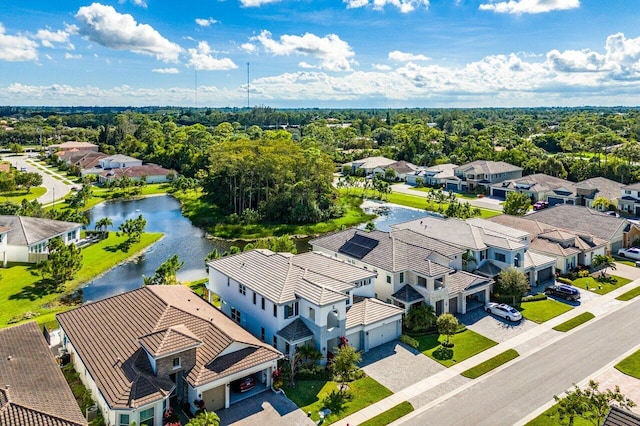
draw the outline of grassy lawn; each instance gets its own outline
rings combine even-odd
[[[624,293],[616,298],[618,300],[624,301],[628,301],[640,295],[640,287],[637,287],[633,289]]]
[[[615,366],[616,369],[623,373],[638,379],[640,379],[640,350],[634,353],[617,364]]]
[[[546,299],[546,300],[527,302],[521,303],[520,311],[524,318],[526,318],[537,323],[543,323],[574,308],[567,304],[551,299]]]
[[[391,391],[370,377],[364,377],[364,378],[348,383],[350,393],[353,397],[344,404],[344,409],[338,413],[334,412],[325,418],[325,423],[329,424],[339,420],[374,403],[391,395]],[[339,384],[337,382],[318,380],[298,380],[295,389],[285,387],[283,388],[287,396],[300,408],[306,413],[311,411],[311,419],[316,422],[320,419],[318,411],[324,408],[323,400],[331,391],[336,390]]]
[[[473,193],[455,193],[455,194],[457,198],[466,199],[478,199],[478,195]],[[431,191],[431,188],[427,187],[410,187],[411,190],[427,193]]]
[[[79,286],[137,253],[159,239],[163,235],[159,233],[146,233],[142,235],[140,242],[133,244],[128,252],[122,252],[122,244],[125,240],[125,236],[117,237],[114,233],[110,233],[110,237],[83,249],[83,266],[74,279],[58,289],[49,288],[42,285],[41,277],[31,264],[10,264],[8,268],[0,270],[0,275],[2,279],[2,290],[0,294],[0,304],[3,308],[0,312],[0,327],[4,327],[11,322],[26,319],[25,314],[31,312],[39,315],[34,317],[40,324],[49,323],[55,320],[55,314],[72,308],[78,301],[65,296],[71,295]]]
[[[461,373],[461,375],[468,378],[473,379],[477,378],[490,371],[518,357],[519,353],[513,349],[510,349],[491,358],[484,362]]]
[[[568,424],[568,419],[566,418],[562,422],[557,413],[557,404],[556,404],[532,420],[527,423],[526,422],[526,426],[544,426],[555,425]],[[593,426],[593,423],[587,420],[583,419],[579,417],[574,418],[573,426]]]
[[[605,282],[601,282],[596,280],[591,276],[583,278],[578,278],[573,281],[575,286],[582,289],[583,288],[601,295],[608,293],[624,285],[628,284],[631,280],[621,277],[613,275],[607,275],[612,278],[616,281],[612,283]]]
[[[591,312],[585,312],[577,316],[554,327],[553,328],[554,330],[562,332],[566,332],[596,317]]]
[[[414,407],[407,400],[382,413],[360,424],[360,426],[383,426],[387,425],[400,418],[414,411]]]
[[[21,190],[20,191],[4,192],[0,193],[0,201],[4,202],[7,201],[18,204],[22,202],[23,198],[29,201],[36,199],[46,193],[46,188],[42,187],[34,187],[36,188],[31,188],[30,192],[25,191]]]
[[[463,332],[455,335],[451,337],[450,342],[454,343],[454,348],[441,348],[440,343],[445,341],[446,337],[436,334],[423,336],[414,338],[420,343],[418,349],[427,356],[447,367],[451,366],[498,344],[498,343],[468,329]]]
[[[635,261],[615,255],[612,255],[612,256],[615,261],[616,262],[627,265],[628,266],[635,267]]]
[[[125,198],[113,198],[114,191],[106,188],[96,186],[92,186],[91,191],[92,195],[87,202],[87,203],[82,210],[87,210],[105,201],[110,200],[127,199]],[[134,197],[162,194],[166,194],[170,187],[168,183],[159,183],[155,184],[148,184],[142,187],[141,194],[133,196]],[[51,206],[47,208],[53,208],[57,210],[62,210],[70,208],[67,202],[63,201],[56,204],[55,207]],[[64,198],[67,199],[75,194],[75,192],[71,192]]]

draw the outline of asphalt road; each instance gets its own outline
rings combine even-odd
[[[71,186],[66,184],[61,181],[56,179],[40,170],[32,165],[26,162],[27,156],[5,156],[4,159],[14,165],[19,171],[22,167],[26,168],[27,172],[36,172],[42,175],[43,179],[43,185],[48,191],[36,200],[43,204],[50,204],[54,199],[54,193],[56,201],[67,195],[71,190]]]
[[[407,425],[489,425],[494,426],[511,425],[523,418],[536,409],[582,380],[590,377],[597,371],[640,343],[640,299],[602,318],[487,378],[403,423]]]

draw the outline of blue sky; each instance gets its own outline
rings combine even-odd
[[[218,107],[247,105],[247,63],[250,63],[250,106],[351,108],[630,105],[640,105],[640,1],[630,0],[192,0],[147,0],[87,1],[15,0],[3,5],[0,15],[0,105],[169,105]]]

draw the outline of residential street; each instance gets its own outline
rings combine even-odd
[[[418,415],[408,415],[402,424],[413,425],[466,425],[472,422],[477,425],[510,425],[515,423],[571,386],[591,376],[601,368],[640,343],[640,299],[606,316],[527,357],[490,376],[474,385],[447,399],[443,402],[426,410],[417,410]]]
[[[27,172],[36,172],[42,175],[43,179],[43,185],[48,191],[36,200],[44,205],[50,204],[54,199],[54,193],[56,201],[67,195],[71,190],[72,185],[67,184],[42,171],[26,161],[28,157],[25,155],[21,156],[6,156],[3,158],[19,170],[24,167]]]

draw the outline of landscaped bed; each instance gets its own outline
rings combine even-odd
[[[526,302],[522,302],[519,309],[524,318],[540,324],[566,312],[570,311],[573,307],[567,304],[551,299],[547,299],[545,300]]]
[[[634,353],[617,364],[615,366],[616,369],[623,373],[638,379],[640,379],[640,350]]]
[[[554,327],[553,328],[554,330],[562,332],[566,332],[596,317],[591,312],[585,312],[577,316]]]
[[[360,424],[360,426],[383,426],[387,425],[400,418],[415,410],[412,404],[407,401],[405,401],[382,413]]]
[[[473,379],[477,378],[514,359],[520,355],[515,349],[510,349],[491,358],[484,362],[461,373],[462,376]]]
[[[311,419],[316,422],[320,419],[319,411],[325,407],[323,401],[327,395],[333,391],[338,389],[339,383],[333,381],[317,380],[297,380],[295,389],[287,387],[283,388],[287,396],[301,409],[306,413],[311,412]],[[370,405],[387,397],[393,394],[391,391],[370,377],[366,377],[347,383],[351,397],[344,405],[343,410],[338,413],[333,413],[327,416],[324,423],[330,424],[339,420]]]
[[[434,334],[418,337],[414,337],[419,343],[418,349],[427,356],[447,367],[451,366],[498,344],[498,343],[475,332],[468,329],[451,337],[450,342],[454,344],[453,348],[442,348],[440,343],[445,341],[446,337],[442,335]]]
[[[596,280],[593,276],[586,277],[573,280],[573,285],[581,289],[587,289],[598,294],[603,295],[619,288],[631,282],[629,279],[613,275],[608,275],[606,276],[612,280],[608,282]]]

